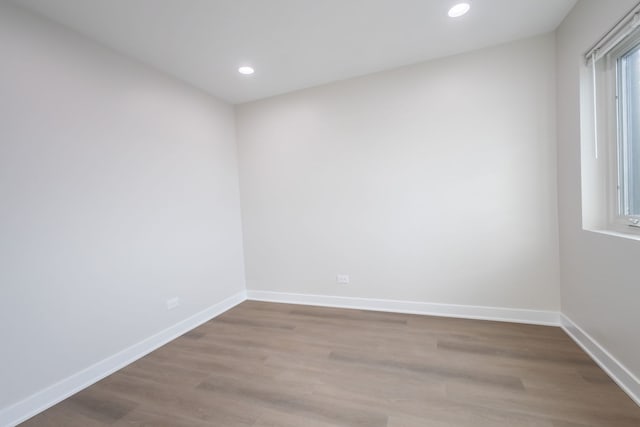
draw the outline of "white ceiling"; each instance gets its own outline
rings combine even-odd
[[[14,0],[19,3],[117,50],[154,66],[231,103],[241,103],[303,88],[485,47],[554,30],[577,0],[470,0],[472,10],[461,18],[449,19],[446,12],[457,0]],[[237,67],[244,64],[253,65],[257,72],[249,77],[238,74]]]

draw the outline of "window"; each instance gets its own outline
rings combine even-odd
[[[640,235],[640,4],[589,51],[586,56],[591,86],[586,92],[590,91],[592,103],[591,130],[585,129],[593,137],[585,138],[583,132],[583,226],[588,229],[605,230]]]

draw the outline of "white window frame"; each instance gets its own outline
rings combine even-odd
[[[582,181],[582,227],[586,230],[640,240],[640,215],[636,217],[625,215],[622,209],[623,203],[622,199],[624,168],[623,163],[625,144],[624,128],[620,123],[624,118],[621,92],[624,88],[620,80],[619,59],[640,44],[640,1],[606,33],[585,55],[585,69],[581,71],[581,159]]]
[[[604,64],[598,64],[594,70],[597,86],[598,97],[596,103],[597,112],[595,119],[602,129],[598,132],[603,148],[607,151],[608,175],[607,191],[608,211],[608,228],[618,232],[640,235],[640,215],[626,215],[623,211],[625,204],[623,198],[627,196],[624,180],[626,151],[626,132],[624,108],[625,97],[621,64],[622,58],[640,47],[640,28],[639,27],[619,42],[599,61]]]

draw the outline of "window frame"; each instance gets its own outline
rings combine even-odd
[[[627,154],[625,111],[625,86],[623,78],[622,59],[640,48],[640,27],[632,32],[608,52],[602,60],[603,64],[596,73],[597,90],[603,95],[597,106],[602,113],[594,117],[600,124],[603,134],[607,156],[608,170],[607,198],[608,204],[608,227],[613,231],[630,234],[640,235],[640,215],[626,215],[624,211],[625,206],[626,188],[624,184]]]

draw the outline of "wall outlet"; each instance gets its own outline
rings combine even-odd
[[[179,298],[178,297],[174,297],[176,298],[173,298],[166,300],[167,309],[170,310],[171,310],[179,306],[180,302]]]
[[[350,278],[348,274],[338,274],[336,277],[336,282],[339,284],[349,284],[350,282]]]

